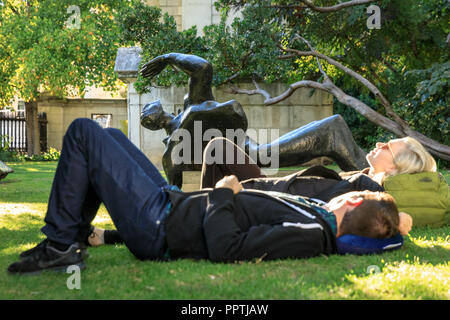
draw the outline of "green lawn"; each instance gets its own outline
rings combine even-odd
[[[69,290],[66,283],[70,274],[46,272],[39,276],[11,276],[6,273],[7,266],[16,260],[20,252],[32,247],[44,237],[40,234],[56,162],[8,163],[16,171],[0,182],[0,299],[450,299],[450,226],[434,229],[415,229],[406,239],[403,249],[381,255],[363,256],[322,256],[310,259],[239,263],[235,264],[216,264],[205,261],[184,260],[169,262],[144,262],[137,260],[123,245],[89,248],[90,257],[86,260],[87,268],[81,274],[81,289]],[[113,227],[105,209],[101,209],[93,224],[103,227]],[[446,179],[450,182],[450,173],[446,172]],[[381,272],[368,273],[372,268]]]

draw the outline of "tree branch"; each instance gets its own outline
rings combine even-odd
[[[314,5],[311,1],[307,0],[297,0],[305,5],[301,6],[298,4],[282,5],[268,5],[264,7],[279,9],[304,9],[308,8],[315,11],[324,13],[335,12],[345,8],[374,2],[378,2],[380,0],[356,0],[344,2],[333,6],[325,7],[319,7]]]
[[[240,76],[240,72],[238,72],[229,77],[225,79],[222,83],[222,84],[226,84],[226,83],[230,82],[236,78]]]
[[[313,4],[310,0],[299,0],[300,2],[305,4],[306,6],[312,10],[323,13],[332,12],[338,11],[345,8],[360,5],[369,3],[373,2],[377,2],[380,0],[356,0],[344,2],[338,4],[333,6],[325,7],[318,7]]]
[[[307,44],[307,45],[313,53],[317,53],[317,52],[312,46],[309,41],[306,40],[306,39],[299,35],[298,35],[292,40],[294,41],[298,39],[300,39]],[[329,78],[325,71],[324,71],[317,55],[315,55],[318,66],[320,71],[326,80],[327,79]]]
[[[316,51],[300,51],[295,49],[287,48],[282,48],[281,47],[282,51],[292,53],[298,56],[314,56],[318,58],[322,59],[335,66],[347,74],[351,76],[368,88],[377,98],[385,108],[387,114],[395,119],[395,120],[407,125],[393,110],[390,103],[377,87],[368,80],[362,76],[351,69],[345,66],[339,62],[327,56]]]

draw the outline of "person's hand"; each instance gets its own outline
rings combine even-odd
[[[215,188],[228,188],[232,190],[234,194],[235,194],[243,190],[243,186],[242,185],[234,174],[230,176],[226,176],[222,179],[216,183]]]
[[[399,212],[399,220],[400,218],[399,225],[399,231],[401,235],[406,236],[412,228],[413,222],[413,221],[412,217],[408,214],[404,212]]]

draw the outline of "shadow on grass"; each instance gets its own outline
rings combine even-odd
[[[40,228],[44,225],[43,222],[42,217],[37,215],[24,213],[24,214],[17,215],[9,214],[1,216],[2,227],[0,229],[0,239],[3,239],[0,243],[0,250],[7,249],[7,248],[20,246],[25,244],[41,242],[42,235],[40,232]]]
[[[18,183],[22,181],[20,179],[16,179],[12,178],[10,179],[5,179],[0,181],[0,185],[15,183]]]

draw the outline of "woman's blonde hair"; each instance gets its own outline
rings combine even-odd
[[[406,137],[402,139],[405,144],[405,148],[398,152],[394,159],[394,163],[396,167],[389,175],[395,175],[407,173],[432,172],[436,172],[437,170],[436,162],[429,152],[424,148],[422,144],[415,139],[410,137]]]

